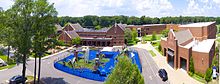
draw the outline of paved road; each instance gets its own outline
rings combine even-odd
[[[95,81],[82,78],[81,78],[77,76],[71,75],[61,71],[54,68],[53,64],[54,60],[58,59],[58,57],[61,58],[66,55],[67,57],[68,53],[66,52],[59,54],[54,56],[47,59],[43,59],[42,61],[41,72],[41,77],[44,81],[45,82],[48,84],[99,84],[103,82],[101,82]],[[31,71],[34,71],[34,61],[28,61],[27,69]]]
[[[138,48],[134,48],[136,51],[137,49],[142,65],[142,74],[144,77],[145,84],[168,84],[168,81],[164,82],[163,82],[161,78],[159,77],[158,72],[159,69],[157,65],[150,54],[149,54],[147,50]]]
[[[0,71],[0,84],[7,84],[9,79],[12,77],[16,75],[21,75],[22,71],[22,64],[19,64],[19,65],[7,70]],[[31,75],[31,72],[28,70],[26,70],[26,74]]]

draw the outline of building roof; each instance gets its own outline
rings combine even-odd
[[[194,23],[183,25],[178,26],[180,27],[201,27],[208,26],[215,23],[216,22],[200,22],[198,23]]]
[[[190,30],[186,29],[188,30],[183,30],[178,32],[174,32],[175,36],[178,41],[178,44],[181,44],[193,38],[192,33],[191,34]]]
[[[142,26],[156,26],[167,25],[165,24],[147,24],[145,25]]]
[[[79,23],[71,24],[70,22],[70,26],[76,30],[82,30],[83,28]]]
[[[123,24],[119,23],[121,24],[117,24],[124,32],[127,26],[127,24]]]
[[[87,37],[80,37],[81,39],[86,40],[112,40],[112,38],[99,38]]]
[[[215,39],[207,39],[205,40],[204,40],[200,42],[197,41],[193,47],[192,50],[195,51],[202,52],[209,53],[209,52],[211,49],[215,41]]]
[[[194,46],[197,41],[197,40],[193,39],[194,40],[184,46],[182,46],[183,47],[188,49]],[[181,46],[181,45],[180,46]]]
[[[76,32],[106,32],[110,29],[106,27],[104,28],[102,28],[98,30],[92,29],[84,28],[80,30],[76,30]]]
[[[63,31],[68,34],[67,35],[71,38],[79,37],[79,35],[75,32],[77,31]]]

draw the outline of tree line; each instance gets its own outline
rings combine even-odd
[[[219,23],[220,25],[220,17],[214,17],[196,16],[188,16],[170,17],[160,17],[162,18],[154,17],[155,18],[143,16],[140,17],[130,16],[131,17],[122,15],[118,16],[102,16],[86,15],[88,16],[78,17],[72,17],[66,16],[62,17],[58,17],[58,23],[62,26],[69,22],[72,23],[78,23],[82,25],[84,27],[90,28],[94,28],[99,29],[101,27],[108,27],[114,24],[115,23],[120,23],[132,25],[136,25],[151,24],[183,24],[192,23],[201,22],[216,21],[218,25]]]

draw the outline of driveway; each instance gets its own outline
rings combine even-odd
[[[145,84],[168,84],[168,81],[164,82],[162,80],[159,76],[158,73],[159,68],[155,62],[154,62],[152,57],[148,52],[147,50],[139,48],[133,48],[138,51],[139,57],[141,61],[142,67],[142,74],[144,77]]]
[[[134,46],[135,47],[140,48],[146,50],[152,50],[156,55],[155,57],[151,57],[153,58],[152,61],[154,61],[159,68],[162,68],[166,70],[168,74],[168,79],[170,84],[201,84],[200,82],[196,80],[189,76],[185,70],[180,69],[174,70],[166,61],[166,57],[162,56],[150,43],[144,44],[140,44],[140,43]]]

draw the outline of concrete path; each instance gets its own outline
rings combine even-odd
[[[149,43],[145,44],[139,44],[134,46],[140,48],[147,50],[152,50],[156,55],[157,56],[153,57],[154,62],[155,61],[159,68],[163,68],[167,71],[168,75],[168,79],[170,84],[201,84],[200,82],[190,77],[187,73],[187,72],[181,69],[174,70],[166,61],[166,57],[163,56]]]

